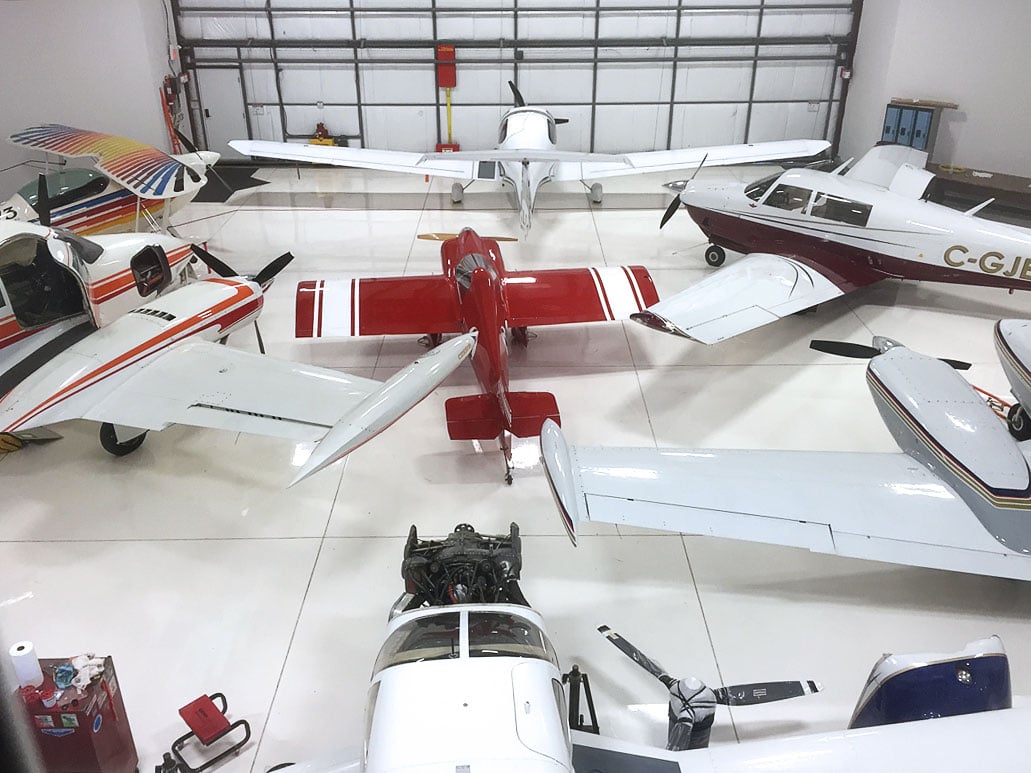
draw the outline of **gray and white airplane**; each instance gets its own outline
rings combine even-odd
[[[942,361],[913,351],[891,340],[876,337],[874,347],[814,341],[814,348],[850,356],[870,356],[867,379],[877,410],[902,451],[893,453],[579,447],[568,445],[556,423],[545,423],[541,440],[546,472],[570,538],[575,542],[578,522],[595,521],[806,548],[814,552],[1031,581],[1031,472],[1025,450],[1016,437],[1026,438],[1027,418],[1019,404],[1010,412],[1010,433],[974,389],[953,369],[966,364]],[[1026,406],[1031,398],[1031,320],[1001,320],[995,327],[995,345],[1015,397]]]

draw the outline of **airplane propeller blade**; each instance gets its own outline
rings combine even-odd
[[[860,359],[869,359],[882,354],[885,350],[876,347],[848,342],[815,339],[810,342],[810,348],[817,351],[839,356]],[[958,370],[967,370],[972,367],[971,363],[948,358],[938,358],[943,362]]]
[[[720,705],[735,706],[755,705],[793,698],[815,693],[822,690],[822,685],[812,680],[804,681],[775,681],[726,686],[715,689],[716,701]]]
[[[739,706],[754,705],[793,698],[815,693],[822,690],[822,685],[812,680],[774,681],[725,686],[713,689],[716,703],[729,706]],[[617,633],[604,625],[597,628],[612,644],[660,681],[669,689],[678,681],[661,666]]]
[[[516,107],[525,107],[526,103],[523,97],[517,87],[512,80],[508,80],[508,84],[512,92],[514,103]]]
[[[814,339],[810,343],[810,349],[838,356],[860,359],[870,359],[882,353],[878,348],[866,345],[847,342]]]
[[[554,118],[555,125],[559,125],[569,123],[570,119],[566,118]]]
[[[661,682],[668,688],[675,680],[661,665],[652,660],[627,640],[605,625],[601,625],[598,629],[609,641],[632,660]]]
[[[662,218],[660,221],[660,229],[668,222],[677,211],[682,203],[678,194],[672,201],[664,213]]]
[[[259,325],[257,319],[256,319],[254,323],[254,327],[259,351],[261,354],[265,354],[266,352],[264,344]]]
[[[195,144],[182,132],[176,128],[174,132],[182,145],[190,153],[199,155],[199,151]],[[206,165],[206,170],[211,173],[226,190],[231,193],[234,191],[224,178],[218,173],[213,165]],[[191,180],[195,175],[191,169]],[[199,176],[195,179],[199,180]]]
[[[51,226],[51,208],[46,177],[43,173],[38,176],[36,209],[39,219],[40,225],[46,227]]]
[[[458,233],[440,232],[430,232],[417,234],[417,238],[421,240],[438,241],[447,241],[457,237]],[[485,236],[482,238],[488,238],[496,241],[513,242],[518,241],[517,237],[503,236]]]
[[[258,274],[252,279],[259,285],[264,287],[294,259],[293,253],[287,252],[272,261],[258,272]]]
[[[241,275],[225,263],[214,256],[198,244],[191,244],[191,249],[195,255],[213,271],[220,276],[224,278],[229,278]]]

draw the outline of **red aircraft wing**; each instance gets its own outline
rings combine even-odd
[[[330,337],[401,334],[463,333],[457,294],[451,282],[445,276],[416,276],[410,277],[304,281],[298,284],[295,307],[295,337]]]
[[[510,327],[522,327],[569,323],[628,319],[631,314],[641,311],[658,301],[658,295],[647,269],[641,266],[622,267],[597,267],[508,273],[505,277],[504,286],[510,316],[509,323]]]

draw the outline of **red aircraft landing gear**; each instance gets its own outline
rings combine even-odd
[[[716,245],[710,245],[706,250],[704,255],[706,263],[710,266],[715,267],[720,267],[725,263],[726,255],[724,249]]]
[[[513,478],[512,473],[513,469],[512,458],[512,435],[507,431],[503,430],[498,438],[499,446],[503,454],[506,466],[505,481],[507,485],[513,485]]]

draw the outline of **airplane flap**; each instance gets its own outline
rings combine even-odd
[[[456,292],[446,276],[430,276],[303,281],[298,284],[295,302],[295,336],[300,337],[342,337],[366,335],[462,333],[461,313]]]
[[[707,167],[811,157],[823,152],[829,147],[829,143],[821,140],[795,140],[771,142],[629,153],[607,159],[570,159],[556,165],[552,179],[571,181],[670,171],[692,167],[701,164]]]
[[[456,154],[424,154],[415,152],[329,146],[267,141],[234,140],[227,143],[235,150],[243,155],[255,157],[272,158],[313,163],[396,172],[423,174],[469,180],[476,178],[477,163],[476,159],[458,158]]]
[[[1031,557],[1008,549],[991,536],[963,501],[947,485],[905,454],[638,448],[595,448],[568,446],[568,469],[551,469],[563,461],[563,454],[544,453],[544,461],[549,479],[564,481],[562,491],[577,492],[586,504],[579,512],[579,519],[805,548],[816,552],[1027,580],[1031,578]]]
[[[346,411],[383,385],[379,382],[335,371],[271,358],[200,340],[189,340],[173,345],[86,410],[82,418],[159,431],[173,423],[253,433],[300,440],[314,440],[323,436]]]
[[[791,258],[771,254],[753,253],[727,266],[683,291],[650,307],[644,313],[632,315],[632,319],[648,326],[708,344],[716,343],[843,294],[837,285],[815,269]]]
[[[505,276],[504,289],[510,317],[509,322],[510,327],[520,327],[626,319],[658,301],[658,295],[648,270],[641,266],[623,267],[596,267],[576,269],[562,269],[527,272],[511,272]]]

